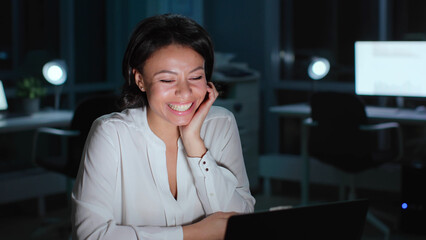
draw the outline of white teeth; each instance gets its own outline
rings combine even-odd
[[[167,105],[172,109],[176,111],[180,111],[180,112],[188,110],[192,105],[192,103],[188,103],[190,104],[181,105],[177,105],[169,104]]]

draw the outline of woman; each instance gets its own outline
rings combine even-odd
[[[178,15],[161,15],[142,20],[133,33],[123,59],[123,74],[126,81],[123,86],[122,103],[124,111],[105,115],[94,122],[86,143],[83,159],[73,190],[73,236],[77,239],[220,239],[224,237],[227,219],[233,214],[253,212],[255,201],[250,192],[242,154],[237,126],[233,115],[222,107],[211,106],[219,94],[210,80],[212,74],[214,57],[212,43],[206,31],[194,21]]]

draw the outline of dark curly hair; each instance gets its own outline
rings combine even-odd
[[[142,73],[145,62],[155,51],[172,44],[176,44],[188,47],[200,54],[205,59],[205,73],[207,81],[210,81],[213,69],[214,61],[214,53],[212,41],[207,31],[192,19],[176,14],[165,14],[147,18],[141,21],[136,27],[132,34],[123,58],[122,67],[122,72],[125,81],[123,85],[121,98],[119,104],[122,109],[142,107],[148,104],[146,94],[139,89],[135,82],[134,75],[132,70],[135,69]]]

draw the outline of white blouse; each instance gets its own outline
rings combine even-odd
[[[249,190],[249,184],[244,163],[237,125],[233,114],[222,107],[212,106],[201,128],[201,136],[208,150],[203,158],[187,158],[181,138],[178,142],[177,173],[177,199],[174,198],[170,190],[166,165],[166,150],[164,142],[157,137],[148,126],[145,108],[127,109],[120,113],[114,113],[100,117],[93,124],[86,143],[79,172],[75,182],[72,196],[73,206],[73,239],[183,239],[182,226],[196,222],[210,214],[219,211],[233,211],[242,213],[253,212],[255,201]]]

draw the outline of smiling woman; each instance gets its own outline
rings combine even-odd
[[[214,93],[214,86],[208,86],[205,78],[204,67],[204,60],[202,56],[190,48],[179,45],[173,44],[157,50],[146,62],[141,73],[134,69],[135,79],[136,83],[142,92],[146,92],[149,106],[147,110],[148,120],[151,128],[155,132],[157,131],[152,123],[163,128],[167,126],[173,128],[177,128],[174,126],[183,126],[188,125],[196,111],[205,98],[207,91]]]
[[[122,112],[103,116],[95,121],[87,140],[82,162],[73,191],[73,234],[76,239],[224,239],[227,219],[234,214],[253,212],[255,201],[250,192],[236,121],[232,113],[221,107],[212,106],[218,95],[215,86],[210,81],[214,60],[212,43],[207,32],[193,20],[177,15],[166,14],[145,19],[134,30],[123,59],[123,73],[125,81],[121,100]]]

